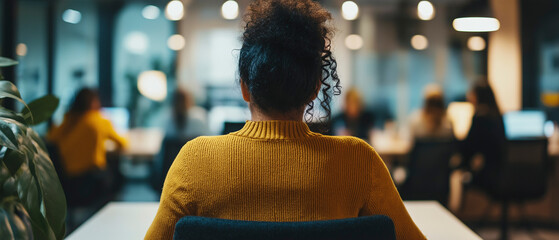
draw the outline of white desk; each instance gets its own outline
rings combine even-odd
[[[483,239],[480,237],[470,229],[451,213],[436,201],[405,201],[404,203],[410,215],[418,227],[428,239],[433,240],[443,239],[464,240],[479,240]]]
[[[100,239],[106,240],[119,239],[142,239],[155,216],[158,206],[158,202],[138,203],[111,202],[104,207],[90,219],[81,226],[66,239],[71,240],[77,240]],[[475,240],[482,239],[437,202],[431,201],[406,201],[405,204],[411,216],[417,225],[429,240],[445,240],[449,239],[458,240]]]

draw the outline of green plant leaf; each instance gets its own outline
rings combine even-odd
[[[21,113],[17,113],[10,110],[4,108],[0,108],[0,118],[2,118],[14,120],[22,124],[27,124],[25,120],[25,119]]]
[[[0,208],[0,239],[12,240],[16,240],[15,239],[8,215],[9,214],[7,210],[4,210],[1,206]]]
[[[48,154],[42,150],[38,150],[39,154],[36,154],[34,161],[35,172],[39,172],[44,173],[35,175],[37,179],[42,192],[44,208],[42,208],[44,215],[55,234],[58,239],[62,239],[65,234],[66,204],[65,194],[64,193],[53,165],[48,158]],[[48,173],[50,174],[43,174]]]
[[[2,57],[0,57],[0,67],[4,67],[16,65],[18,64],[18,62],[14,60],[8,58]]]
[[[25,108],[29,108],[26,103],[22,100],[21,96],[16,86],[12,83],[8,81],[0,81],[0,98],[10,98],[18,101],[23,104]],[[28,113],[23,115],[24,119],[28,122],[33,121],[32,119],[33,117],[29,111]]]
[[[17,196],[18,195],[17,190],[17,185],[15,179],[9,171],[3,162],[0,162],[0,196],[5,197],[13,196]]]
[[[18,197],[29,214],[33,232],[34,238],[39,239],[52,240],[56,239],[54,233],[45,217],[41,212],[42,206],[42,197],[41,192],[37,185],[39,185],[30,168],[27,164],[23,164],[17,172],[15,177],[18,190]]]
[[[14,176],[19,169],[20,169],[21,165],[25,163],[24,158],[25,160],[25,156],[17,151],[11,150],[13,149],[8,149],[5,154],[3,160],[5,165],[9,171],[12,176]]]
[[[0,107],[0,199],[9,196],[17,197],[28,214],[34,239],[48,240],[63,239],[65,232],[66,204],[65,196],[53,165],[49,157],[44,144],[39,136],[28,124],[33,123],[39,123],[50,116],[58,104],[58,99],[53,96],[47,96],[33,102],[32,109],[24,103],[16,87],[9,82],[0,81],[0,98],[11,98],[23,103],[26,108],[20,114]],[[18,225],[18,219],[5,217],[11,226]],[[33,121],[32,113],[36,114],[38,122]],[[4,223],[0,222],[0,229],[4,227]],[[4,239],[4,235],[0,234],[0,239]],[[23,211],[16,211],[21,216]],[[2,205],[0,211],[5,211]],[[0,221],[4,220],[0,214]]]
[[[56,96],[52,95],[47,95],[33,101],[28,104],[28,108],[24,108],[21,112],[24,116],[31,113],[33,117],[33,121],[28,124],[36,125],[45,121],[49,119],[58,107],[59,100]]]
[[[0,95],[2,98],[6,97],[15,99],[22,102],[21,96],[16,86],[12,83],[8,81],[0,81]]]
[[[27,163],[31,173],[36,181],[37,189],[40,193],[42,206],[41,211],[49,227],[48,230],[51,230],[56,237],[56,239],[63,239],[65,232],[66,206],[66,201],[64,193],[55,169],[41,140],[37,133],[30,128],[27,128],[26,137],[23,138],[24,142],[20,147],[28,161]]]
[[[15,135],[14,134],[9,123],[4,121],[0,121],[0,145],[6,147],[10,149],[17,150],[19,145]]]
[[[10,234],[12,235],[14,239],[22,240],[33,239],[33,234],[31,230],[31,224],[29,218],[30,218],[25,209],[16,197],[7,197],[9,198],[4,198],[0,204],[1,209],[0,214],[2,214],[6,217],[10,224],[11,232]]]

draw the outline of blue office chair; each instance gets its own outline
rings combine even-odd
[[[424,138],[415,140],[414,145],[410,153],[410,157],[408,167],[408,174],[405,183],[398,189],[403,200],[438,200],[441,204],[446,205],[448,200],[450,170],[449,163],[451,158],[455,151],[455,142],[451,139],[435,139]]]
[[[395,239],[395,232],[393,222],[388,216],[381,215],[363,217],[333,220],[314,221],[302,222],[269,222],[251,221],[231,220],[191,216],[182,217],[176,225],[174,236],[174,240],[212,240],[216,239],[225,240],[258,240],[262,239],[271,240],[295,240],[299,239],[312,240],[316,239],[325,240],[336,240],[340,239],[355,240],[373,239],[386,240]]]
[[[163,139],[160,151],[157,156],[154,160],[150,169],[150,182],[153,189],[159,194],[161,194],[165,179],[170,168],[173,162],[183,146],[190,140],[194,139],[194,137],[172,136],[168,136]]]

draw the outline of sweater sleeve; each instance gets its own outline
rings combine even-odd
[[[407,239],[426,239],[411,218],[405,207],[401,198],[393,182],[386,166],[378,154],[373,149],[374,155],[372,158],[373,163],[372,166],[372,190],[363,207],[360,212],[360,216],[375,215],[385,215],[391,218],[395,226],[396,239],[400,240]]]
[[[103,119],[103,125],[106,130],[107,134],[107,137],[111,140],[115,141],[121,149],[122,148],[126,148],[128,147],[128,143],[127,139],[119,135],[115,130],[113,126],[110,121]]]
[[[181,150],[169,170],[164,184],[159,206],[157,213],[145,237],[146,240],[165,239],[172,240],[176,224],[181,217],[188,215],[192,215],[192,212],[188,209],[188,205],[191,203],[189,193],[187,189],[188,185],[186,177],[188,168],[185,165],[188,159],[188,151],[186,146],[181,149]]]

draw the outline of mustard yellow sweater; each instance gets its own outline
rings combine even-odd
[[[333,137],[311,132],[305,123],[290,121],[276,121],[254,122],[248,121],[242,130],[224,136],[200,137],[188,142],[182,149],[172,165],[166,178],[157,214],[144,239],[172,239],[175,225],[180,218],[186,215],[193,215],[217,218],[258,221],[303,221],[337,219],[380,214],[389,216],[395,224],[397,239],[425,239],[409,216],[382,160],[372,147],[362,140],[352,137]]]
[[[127,146],[127,141],[116,133],[112,126],[111,122],[103,117],[99,111],[92,110],[77,118],[71,115],[66,115],[61,125],[51,130],[47,136],[48,140],[54,142],[58,146],[65,169],[69,175],[76,176],[81,174],[90,170],[106,168],[106,158],[105,141],[110,139],[114,141],[122,147]]]

